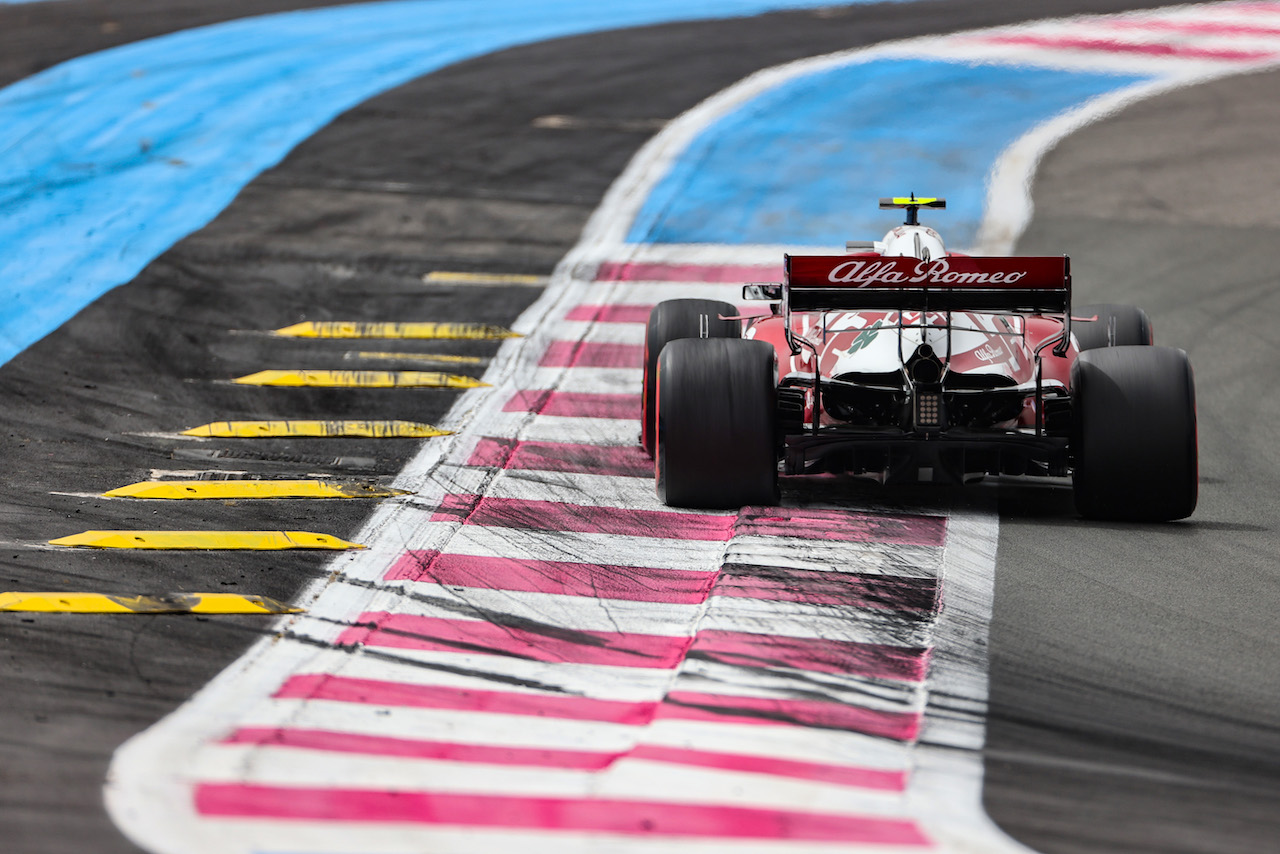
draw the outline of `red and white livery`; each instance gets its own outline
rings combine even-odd
[[[1117,305],[1072,306],[1068,257],[971,257],[947,251],[939,233],[918,223],[919,208],[945,208],[945,200],[912,197],[881,199],[880,207],[906,209],[906,221],[879,241],[851,244],[842,256],[784,256],[784,281],[745,285],[744,298],[772,301],[772,314],[744,319],[736,306],[712,300],[670,300],[653,308],[646,334],[643,444],[654,456],[659,496],[676,506],[728,507],[775,502],[779,476],[831,472],[873,476],[888,484],[906,482],[960,483],[986,475],[1071,476],[1077,508],[1085,517],[1166,521],[1191,515],[1196,505],[1198,476],[1193,376],[1184,351],[1154,346],[1149,319],[1139,308]]]

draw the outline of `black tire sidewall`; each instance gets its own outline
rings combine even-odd
[[[1096,321],[1073,322],[1072,329],[1080,352],[1116,346],[1147,346],[1153,344],[1153,330],[1150,320],[1145,311],[1135,306],[1115,304],[1099,304],[1073,307],[1072,314],[1077,317],[1097,317]]]
[[[641,443],[650,455],[654,455],[654,414],[656,410],[656,371],[658,358],[666,344],[676,340],[696,338],[741,339],[741,321],[737,319],[738,308],[724,301],[701,299],[678,299],[661,302],[652,309],[646,326],[642,404],[642,426]],[[733,320],[720,320],[730,316]],[[707,318],[704,326],[703,316]]]
[[[1195,511],[1198,487],[1198,459],[1194,380],[1186,353],[1173,347],[1129,346],[1094,349],[1081,354],[1072,369],[1073,422],[1071,441],[1076,507],[1087,518],[1141,521],[1159,521],[1183,518]]]
[[[776,406],[776,354],[770,343],[737,339],[680,339],[667,344],[658,359],[657,446],[656,474],[659,499],[672,506],[718,509],[777,503]]]

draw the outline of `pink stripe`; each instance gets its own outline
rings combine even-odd
[[[518,442],[513,439],[482,437],[477,444],[465,465],[477,467],[507,468]]]
[[[527,390],[516,393],[502,409],[506,412],[534,412],[542,415],[566,417],[577,417],[640,420],[640,395],[622,394],[597,394],[543,390]]]
[[[551,471],[633,477],[654,477],[654,463],[639,446],[608,446],[528,441],[520,443],[510,439],[483,438],[478,444],[467,464],[471,466],[487,466],[521,470]]]
[[[788,724],[850,731],[902,741],[913,741],[918,735],[920,720],[919,713],[882,711],[847,705],[837,701],[783,699],[734,696],[678,691],[668,694],[657,714],[657,718],[722,721],[732,717],[738,723],[769,725]]]
[[[398,822],[461,826],[543,829],[628,835],[776,839],[913,846],[929,846],[930,842],[913,822],[903,820],[751,808],[601,799],[542,798],[452,793],[207,784],[196,787],[195,808],[201,815],[349,822]]]
[[[607,342],[553,341],[538,364],[543,367],[641,368],[644,363],[644,345]]]
[[[566,315],[566,320],[593,322],[626,323],[647,323],[653,305],[587,305],[576,307]],[[771,313],[767,306],[742,306],[743,316],[769,316]]]
[[[322,700],[397,707],[435,709],[596,721],[636,726],[646,724],[652,719],[656,704],[652,702],[626,702],[599,700],[585,697],[451,688],[442,686],[426,686],[316,674],[291,676],[274,696],[279,699]]]
[[[222,743],[336,752],[477,764],[506,765],[592,771],[604,770],[618,761],[631,759],[809,780],[835,785],[883,791],[904,791],[906,779],[905,772],[790,760],[742,754],[732,754],[653,745],[640,745],[630,752],[595,752],[559,749],[528,748],[420,740],[316,730],[263,727],[239,729]]]
[[[731,564],[725,566],[716,582],[712,595],[766,600],[931,613],[938,607],[938,585],[934,579],[898,578],[775,567],[759,567]]]
[[[673,669],[678,666],[691,642],[690,637],[561,629],[541,632],[479,620],[464,620],[375,612],[361,614],[359,624],[347,629],[338,638],[338,645],[363,644],[367,646],[425,651],[437,651],[510,656],[533,661],[663,669]]]
[[[771,507],[743,508],[737,530],[738,535],[777,536],[834,541],[883,543],[940,547],[945,542],[946,521],[944,517],[912,515],[879,515],[840,510],[825,510]]]
[[[570,311],[566,316],[565,320],[576,321],[618,323],[647,323],[653,305],[579,305]]]
[[[690,657],[704,658],[740,667],[764,668],[785,667],[817,672],[846,674],[914,682],[924,681],[930,651],[921,648],[850,642],[818,638],[800,638],[727,631],[705,630],[699,632],[689,652]]]
[[[443,554],[433,551],[411,551],[400,558],[387,573],[386,580],[406,580],[467,587],[675,604],[697,604],[703,602],[716,578],[716,573],[652,568],[646,568]]]
[[[275,695],[277,699],[319,700],[396,707],[434,709],[603,722],[634,726],[648,725],[656,714],[662,718],[776,725],[797,725],[846,730],[905,741],[915,739],[919,726],[918,713],[886,712],[845,705],[839,702],[726,696],[691,692],[670,693],[660,707],[654,702],[631,702],[600,700],[586,697],[452,688],[443,686],[418,685],[317,674],[291,676]]]
[[[781,281],[782,270],[780,264],[760,265],[706,265],[620,262],[606,262],[600,266],[596,277],[597,281],[665,281],[688,282],[744,282]]]
[[[665,669],[677,668],[688,648],[691,655],[740,667],[763,668],[782,667],[829,673],[841,673],[896,680],[923,681],[928,658],[927,649],[711,630],[699,632],[691,650],[689,637],[561,629],[554,634],[482,621],[368,612],[340,635],[336,643],[401,649],[503,655],[538,661]]]
[[[1276,54],[1272,51],[1247,50],[1195,47],[1173,43],[1144,43],[1126,42],[1114,39],[1100,39],[1023,35],[1019,36],[993,36],[980,38],[983,42],[1055,49],[1094,51],[1201,59],[1211,59],[1231,61],[1254,61],[1268,59]]]
[[[1152,19],[1139,19],[1130,21],[1123,20],[1107,21],[1107,27],[1115,29],[1172,32],[1227,36],[1248,35],[1270,36],[1280,35],[1280,27],[1272,27],[1230,23],[1226,21],[1179,21]],[[1273,7],[1269,7],[1268,11],[1280,11]]]
[[[735,519],[728,515],[709,515],[604,507],[582,506],[555,502],[483,497],[471,495],[447,495],[431,521],[462,521],[466,524],[538,530],[565,531],[688,540],[727,541],[731,535]]]
[[[810,780],[837,785],[887,791],[904,791],[906,784],[906,772],[881,770],[821,763],[816,763],[741,754],[729,754],[653,745],[640,745],[624,757],[635,759],[725,770]]]
[[[606,768],[617,759],[616,754],[555,749],[521,748],[406,739],[316,730],[272,728],[245,728],[237,731],[227,738],[224,743],[290,748],[468,763],[544,767],[596,771]]]

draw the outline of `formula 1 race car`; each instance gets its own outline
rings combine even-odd
[[[642,442],[654,459],[658,497],[671,506],[723,509],[778,501],[778,476],[832,472],[870,476],[884,483],[961,483],[988,475],[1071,476],[1077,510],[1087,518],[1125,520],[1172,520],[1189,516],[1196,506],[1198,482],[1196,415],[1192,370],[1184,350],[1153,345],[1151,325],[1143,310],[1119,305],[1072,306],[1070,265],[1067,257],[971,257],[947,252],[937,232],[918,223],[919,208],[945,208],[944,199],[881,198],[881,209],[906,209],[906,221],[879,241],[848,244],[849,255],[784,257],[783,282],[745,285],[743,297],[772,302],[770,315],[745,317],[730,303],[697,299],[669,300],[654,306],[646,332]]]

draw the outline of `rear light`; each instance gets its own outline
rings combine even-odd
[[[914,400],[914,421],[916,429],[925,430],[936,430],[942,428],[942,397],[940,393],[917,391]]]

